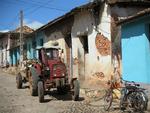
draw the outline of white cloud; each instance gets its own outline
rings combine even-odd
[[[43,24],[37,21],[34,21],[26,25],[34,29],[38,29],[39,27],[43,26]]]
[[[0,32],[4,33],[10,31],[7,29],[3,30],[0,30]]]
[[[31,21],[27,19],[24,20],[24,25],[26,25],[32,28],[33,29],[37,29],[42,26],[44,25],[40,22],[38,21]]]

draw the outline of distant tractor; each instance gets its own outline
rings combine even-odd
[[[77,78],[71,78],[71,76],[68,76],[67,69],[65,65],[61,60],[59,57],[59,49],[55,47],[44,47],[39,49],[38,48],[39,54],[39,60],[35,62],[30,63],[25,70],[25,74],[22,74],[21,72],[17,74],[16,79],[17,87],[18,89],[22,88],[23,83],[28,82],[29,82],[29,86],[30,92],[32,96],[37,96],[37,94],[39,98],[39,102],[44,102],[44,97],[45,91],[47,91],[51,89],[52,88],[57,88],[58,93],[66,93],[70,91],[71,91],[73,96],[73,100],[77,101],[79,98],[79,82]]]

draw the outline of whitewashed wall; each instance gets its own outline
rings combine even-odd
[[[0,47],[0,68],[2,65],[2,49]]]
[[[5,36],[1,39],[1,40],[3,48],[3,49],[0,50],[1,54],[0,52],[0,65],[2,66],[6,66],[6,61],[10,62],[9,61],[9,56],[8,43],[8,38],[9,40],[8,35],[7,35]],[[6,45],[7,45],[7,46],[6,47]]]
[[[49,35],[51,36],[45,37],[44,42],[44,46],[49,46],[53,44],[51,43],[54,43],[56,41],[60,44],[58,45],[60,49],[63,49],[64,51],[64,58],[65,56],[64,60],[65,64],[67,62],[66,59],[66,50],[64,37],[61,32],[62,31],[56,31],[58,32],[54,32]]]
[[[96,29],[94,18],[90,11],[83,11],[75,15],[74,22],[72,29],[72,45],[73,59],[77,58],[78,60],[79,58],[79,52],[82,52],[83,50],[82,44],[81,43],[79,39],[79,37],[83,35],[83,34],[87,34],[88,38],[89,53],[85,55],[85,79],[88,78],[97,72],[104,72],[104,73],[107,77],[110,73],[111,63],[111,57],[110,55],[106,56],[101,56],[99,52],[97,50],[95,43],[95,39],[98,32],[94,29]],[[100,32],[106,37],[110,40],[111,40],[111,36],[110,31],[111,33],[110,27],[110,23],[111,21],[109,8],[106,4],[99,10],[102,10],[101,17],[100,23],[98,26],[98,31]],[[79,64],[75,64],[77,65],[73,65],[73,76],[75,76],[79,77]],[[81,60],[84,60],[84,58],[82,59],[81,57]]]

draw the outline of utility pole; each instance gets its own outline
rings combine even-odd
[[[23,11],[21,9],[20,14],[20,66],[22,66],[23,58]]]

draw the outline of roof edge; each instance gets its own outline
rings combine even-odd
[[[125,19],[121,20],[115,23],[118,25],[120,25],[131,21],[140,17],[146,16],[150,14],[150,8],[148,8],[146,9],[141,11],[134,15],[130,16]]]
[[[97,5],[100,5],[98,4],[104,2],[104,0],[99,0],[97,1],[89,2],[89,3],[76,7],[71,10],[63,15],[49,22],[36,30],[34,31],[36,32],[42,30],[47,27],[52,25],[57,22],[62,20],[67,17],[74,15],[75,13],[76,12],[82,9],[88,9],[92,8]]]

